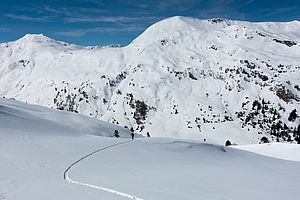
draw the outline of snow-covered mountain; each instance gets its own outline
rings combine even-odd
[[[240,144],[256,143],[269,140],[292,141],[299,140],[300,86],[300,21],[282,23],[254,23],[221,19],[202,20],[183,17],[171,17],[153,25],[126,47],[83,47],[56,41],[41,35],[28,35],[14,42],[0,44],[0,96],[68,111],[76,112],[123,126],[129,129],[133,127],[136,131],[146,135],[148,131],[152,136],[199,139],[221,144],[227,140]]]

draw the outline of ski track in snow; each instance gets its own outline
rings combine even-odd
[[[102,190],[111,193],[134,200],[144,200],[144,199],[136,197],[126,193],[114,190],[110,188],[94,185],[73,180],[69,177],[69,173],[73,167],[79,163],[80,162],[92,156],[97,153],[113,147],[126,143],[133,141],[131,140],[129,141],[127,141],[118,143],[99,149],[88,154],[74,162],[64,171],[64,178],[67,182],[91,188],[99,190]]]

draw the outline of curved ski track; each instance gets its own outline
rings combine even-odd
[[[92,156],[97,153],[113,147],[126,143],[133,141],[131,140],[129,141],[127,141],[118,143],[99,149],[88,154],[82,157],[76,161],[71,164],[64,172],[64,180],[65,180],[70,183],[79,185],[95,189],[100,190],[102,190],[111,193],[134,200],[144,200],[144,199],[122,192],[114,190],[110,188],[94,185],[73,180],[69,177],[69,173],[75,165],[84,160]]]

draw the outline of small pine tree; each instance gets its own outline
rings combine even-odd
[[[229,146],[232,145],[230,141],[228,139],[225,144],[225,146]]]
[[[269,139],[268,138],[264,136],[265,137],[262,137],[260,141],[262,142],[260,143],[269,143]]]
[[[115,130],[114,132],[114,136],[117,138],[121,137],[120,136],[118,130]]]
[[[289,121],[294,122],[295,121],[297,117],[297,112],[295,108],[290,114],[288,118]]]

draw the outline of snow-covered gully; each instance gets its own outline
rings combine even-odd
[[[144,199],[136,197],[132,195],[122,192],[114,190],[110,188],[94,185],[86,183],[84,183],[74,180],[69,177],[69,173],[74,166],[80,162],[92,156],[97,153],[113,147],[126,143],[133,141],[131,140],[127,141],[118,143],[99,149],[88,154],[74,162],[64,171],[64,178],[67,182],[87,187],[92,188],[99,190],[101,190],[115,194],[120,196],[125,197],[129,199],[138,200],[144,200]]]

